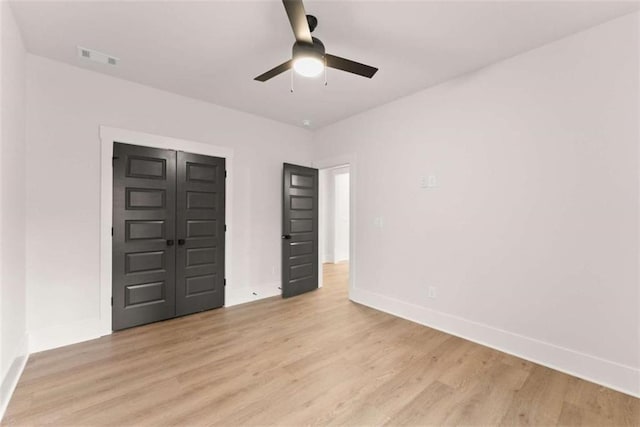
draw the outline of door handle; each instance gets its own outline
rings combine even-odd
[[[169,246],[173,246],[174,244],[174,240],[170,240],[172,239],[166,241],[168,247]]]
[[[291,235],[282,235],[282,239],[290,240],[291,239]]]
[[[178,245],[184,245],[185,243],[185,239],[178,239]]]

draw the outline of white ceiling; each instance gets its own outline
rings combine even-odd
[[[253,81],[254,77],[288,59],[294,39],[281,1],[232,1],[114,1],[96,2],[74,1],[14,1],[12,6],[30,52],[74,65],[299,126],[307,119],[317,128],[417,91],[638,9],[638,2],[603,2],[441,1],[305,1],[306,12],[317,16],[319,23],[314,35],[324,42],[327,52],[378,67],[380,71],[371,80],[335,70],[328,71],[328,86],[324,86],[323,79],[295,78],[295,93],[290,93],[290,71],[264,83]],[[77,58],[76,45],[105,52],[122,60],[116,68]]]

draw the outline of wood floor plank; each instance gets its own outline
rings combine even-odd
[[[348,301],[348,264],[325,264],[323,289],[285,300],[277,297],[121,331],[99,339],[32,355],[8,408],[2,425],[112,426],[135,425],[481,425],[547,425],[640,426],[640,400],[500,352]]]
[[[573,405],[582,412],[584,422],[591,425],[598,423],[602,425],[629,425],[634,423],[640,426],[640,405],[637,404],[639,400],[629,396],[623,395],[608,388],[572,377],[568,381],[568,388],[565,403]]]

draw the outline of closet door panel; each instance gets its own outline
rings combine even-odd
[[[175,317],[175,253],[176,151],[115,143],[113,163],[113,229],[112,252],[112,329],[117,330]]]
[[[225,265],[225,159],[180,152],[177,152],[177,207],[176,211],[178,244],[176,255],[176,315],[183,315],[224,306]]]

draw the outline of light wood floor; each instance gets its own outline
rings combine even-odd
[[[325,288],[287,300],[276,298],[208,312],[124,331],[96,340],[32,355],[3,420],[4,424],[101,425],[190,425],[199,424],[240,425],[319,425],[331,424],[354,425],[594,425],[640,425],[640,400],[464,340],[349,302],[347,295],[347,264],[326,265]]]

